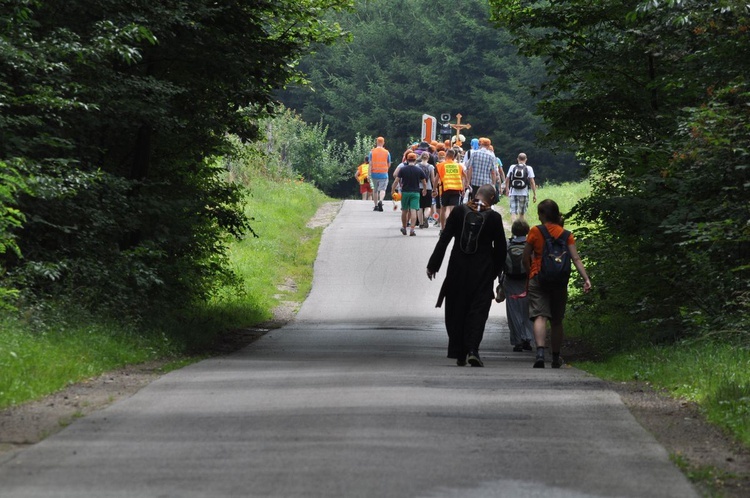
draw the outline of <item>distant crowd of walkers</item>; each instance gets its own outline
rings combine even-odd
[[[540,224],[532,227],[524,220],[531,200],[537,203],[535,175],[524,153],[518,154],[516,163],[509,167],[506,175],[488,137],[471,140],[471,148],[465,152],[456,141],[415,143],[405,151],[393,174],[391,196],[401,207],[401,234],[415,236],[416,228],[425,229],[432,223],[440,229],[440,236],[427,265],[427,277],[433,279],[441,267],[448,246],[453,242],[445,278],[439,293],[437,307],[445,306],[445,323],[448,336],[448,358],[455,359],[458,366],[484,366],[479,351],[492,301],[505,302],[511,343],[515,352],[536,350],[533,368],[545,368],[547,323],[551,326],[551,368],[559,368],[565,363],[560,355],[563,339],[563,326],[571,267],[575,267],[582,278],[584,292],[590,292],[591,283],[577,250],[574,235],[565,229],[558,205],[550,198],[539,202],[537,209]],[[374,148],[355,173],[363,200],[372,200],[376,211],[382,211],[389,182],[390,154],[382,137],[378,137]],[[508,197],[512,223],[511,238],[507,240],[501,214],[492,208],[503,194]]]

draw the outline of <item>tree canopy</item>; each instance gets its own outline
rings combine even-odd
[[[221,165],[210,159],[224,151],[228,131],[248,139],[258,134],[246,114],[263,115],[272,100],[272,91],[301,76],[295,63],[315,45],[330,43],[344,35],[340,27],[325,20],[324,12],[349,7],[349,0],[199,1],[72,1],[59,3],[36,0],[0,0],[0,160],[6,165],[0,197],[0,227],[5,235],[0,240],[4,287],[24,288],[25,296],[67,296],[83,306],[104,307],[135,315],[168,303],[184,305],[208,295],[231,276],[224,262],[226,236],[241,236],[249,224],[242,210],[243,193],[237,185],[227,182]]]
[[[578,205],[574,214],[596,227],[585,240],[603,298],[590,303],[599,317],[626,312],[641,319],[657,337],[681,337],[699,330],[706,333],[729,332],[748,338],[750,246],[750,169],[748,164],[750,117],[748,76],[750,68],[749,12],[745,2],[688,0],[535,2],[490,0],[493,17],[498,26],[509,31],[523,54],[544,59],[547,79],[542,87],[540,110],[552,138],[577,150],[592,176],[593,194]]]
[[[351,42],[336,44],[302,59],[300,68],[308,73],[309,87],[289,89],[278,96],[285,105],[297,110],[307,122],[323,121],[329,128],[330,136],[341,142],[351,142],[356,133],[386,137],[386,146],[399,153],[413,140],[419,138],[422,113],[438,116],[443,113],[462,114],[464,122],[473,125],[466,138],[486,136],[492,139],[496,152],[506,165],[513,164],[519,151],[527,153],[541,180],[562,180],[578,178],[578,163],[571,154],[557,154],[539,141],[546,127],[535,111],[537,99],[529,90],[538,87],[546,77],[541,59],[519,56],[507,32],[494,28],[490,22],[487,2],[480,0],[461,1],[458,11],[455,2],[447,0],[399,0],[375,1],[359,0],[354,10],[329,14],[333,20],[351,33]]]

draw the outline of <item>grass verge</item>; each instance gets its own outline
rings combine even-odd
[[[63,388],[69,384],[127,364],[140,363],[158,358],[176,355],[180,348],[164,334],[145,334],[130,326],[111,322],[98,322],[91,319],[74,318],[48,313],[47,318],[54,321],[54,325],[32,324],[15,317],[5,316],[0,319],[0,328],[4,331],[0,336],[0,408],[14,405],[41,397]]]
[[[310,290],[313,266],[322,229],[312,229],[305,226],[320,205],[329,199],[311,185],[287,179],[271,179],[257,172],[247,180],[250,191],[247,207],[257,238],[250,234],[243,240],[232,243],[230,250],[231,263],[241,282],[240,288],[228,288],[218,294],[212,301],[179,316],[166,310],[162,322],[149,324],[150,329],[115,321],[72,315],[69,309],[30,314],[28,318],[7,314],[0,316],[0,409],[43,397],[76,382],[128,365],[158,359],[171,360],[163,369],[171,370],[205,357],[205,351],[222,331],[247,327],[268,320],[280,300],[301,302]],[[294,283],[279,290],[286,281]]]
[[[604,379],[616,381],[641,381],[668,392],[673,396],[697,403],[709,421],[725,429],[746,446],[750,446],[750,351],[737,348],[732,345],[704,341],[688,342],[665,346],[645,346],[626,353],[618,353],[600,361],[576,363],[576,366]]]

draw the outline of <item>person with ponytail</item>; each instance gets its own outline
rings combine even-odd
[[[494,282],[502,270],[506,257],[507,245],[501,215],[490,207],[497,202],[497,193],[493,185],[485,184],[478,189],[474,199],[452,210],[427,265],[427,276],[431,281],[441,267],[448,245],[454,241],[444,281],[440,290],[436,307],[440,307],[445,300],[445,321],[448,338],[448,358],[455,359],[458,366],[464,366],[468,363],[475,367],[483,367],[483,362],[478,354],[491,304],[494,298]]]
[[[551,325],[552,368],[560,368],[563,363],[560,353],[564,335],[563,322],[568,295],[568,279],[571,261],[584,281],[583,292],[590,292],[591,283],[577,250],[573,234],[563,228],[564,222],[557,203],[547,198],[538,205],[538,216],[541,224],[531,228],[527,237],[523,257],[528,276],[527,291],[529,302],[529,317],[533,324],[534,334],[537,352],[533,368],[545,368],[545,358],[546,326],[548,319]],[[566,237],[564,253],[558,261],[568,261],[566,275],[561,280],[552,282],[543,280],[542,259],[545,252],[545,244]]]

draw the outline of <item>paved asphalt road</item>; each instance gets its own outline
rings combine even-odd
[[[482,352],[486,368],[458,367],[445,357],[446,339],[440,310],[433,308],[440,282],[426,280],[424,268],[437,237],[437,229],[420,230],[415,238],[399,234],[397,212],[373,213],[369,203],[349,200],[324,235],[316,264],[313,290],[293,324],[273,332],[239,353],[202,362],[164,376],[135,395],[83,419],[32,448],[6,457],[0,464],[0,497],[217,497],[221,496],[548,497],[690,497],[698,494],[670,462],[666,451],[634,420],[615,393],[598,380],[574,368],[533,370],[531,353],[510,353],[502,305],[494,305]]]

